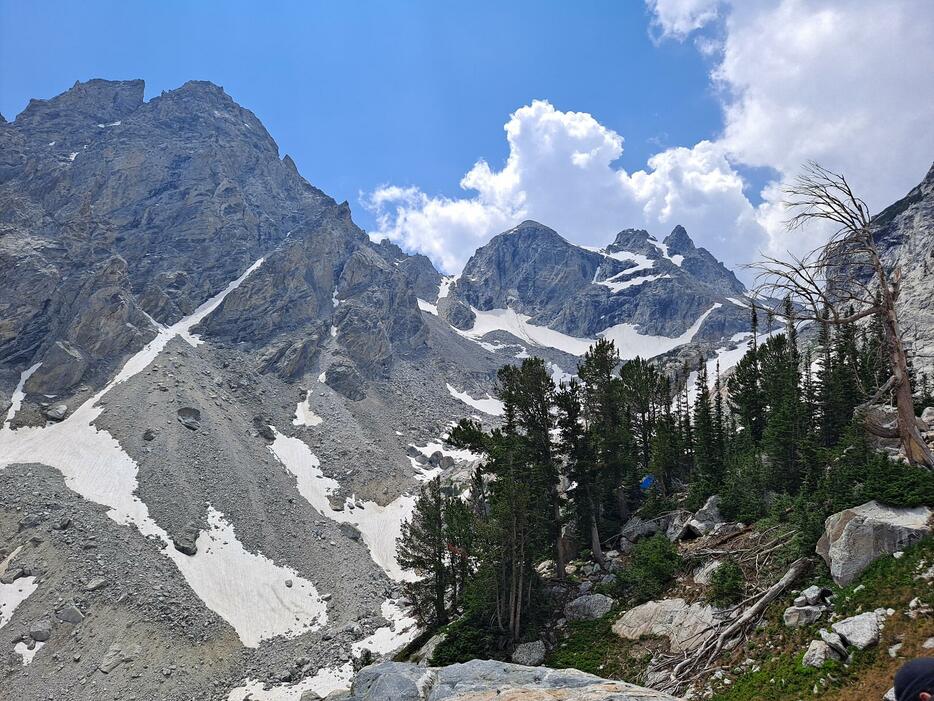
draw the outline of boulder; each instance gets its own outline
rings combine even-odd
[[[48,641],[51,636],[52,630],[52,621],[48,618],[42,618],[32,623],[29,628],[29,634],[35,641],[40,642]]]
[[[839,660],[843,658],[824,640],[812,640],[802,659],[802,664],[809,667],[820,668],[829,660]]]
[[[190,430],[197,431],[200,427],[201,414],[198,409],[190,407],[183,407],[177,410],[177,414],[178,422]]]
[[[539,640],[533,642],[523,643],[516,647],[511,657],[512,662],[518,664],[528,666],[537,666],[543,664],[546,654],[546,649],[543,641]]]
[[[874,612],[866,612],[835,623],[831,626],[833,631],[843,638],[847,644],[862,650],[877,644],[879,640],[880,630],[878,615]]]
[[[47,418],[54,421],[62,421],[68,413],[68,408],[66,404],[62,403],[56,403],[44,409],[42,413]]]
[[[684,599],[675,598],[647,602],[624,613],[612,627],[614,633],[624,639],[636,640],[645,636],[665,637],[669,639],[671,652],[676,653],[692,650],[704,643],[712,634],[711,627],[716,621],[717,610],[711,606],[700,603],[687,604]]]
[[[817,606],[791,606],[786,609],[783,614],[783,620],[785,625],[789,627],[802,627],[816,622],[822,615],[822,608]]]
[[[433,668],[420,667],[412,663],[384,662],[361,669],[353,680],[347,701],[478,701],[482,699],[505,698],[526,701],[601,701],[675,701],[673,696],[623,682],[604,679],[572,669],[560,670],[525,666],[489,660],[472,660],[465,663]]]
[[[345,397],[353,401],[360,401],[366,397],[366,382],[351,362],[342,360],[333,364],[327,369],[324,381],[329,387]]]
[[[571,621],[577,621],[594,620],[600,618],[608,613],[611,609],[614,603],[612,598],[602,594],[587,594],[570,601],[565,607],[565,617]]]
[[[843,659],[847,657],[846,643],[839,634],[828,631],[825,629],[820,629],[819,632],[820,638],[826,643]]]
[[[862,505],[841,511],[828,517],[825,523],[825,531],[817,545],[817,553],[827,562],[834,580],[838,585],[844,586],[850,584],[874,561],[880,557],[901,550],[923,538],[931,532],[930,518],[934,512],[929,507],[899,508],[885,506],[875,501],[871,501]]]
[[[706,502],[702,508],[695,512],[684,528],[680,538],[695,536],[703,536],[709,534],[718,526],[724,522],[718,508],[720,500],[719,495],[713,495]]]
[[[828,596],[833,592],[825,588],[814,585],[812,585],[801,591],[799,596],[804,598],[805,604],[803,605],[813,606],[823,604]]]
[[[189,522],[180,533],[173,536],[173,544],[176,550],[191,557],[197,553],[197,541],[200,531],[199,525],[193,522]]]
[[[416,651],[410,655],[409,660],[423,667],[427,667],[438,645],[446,639],[446,633],[442,632],[434,635],[423,645]]]
[[[670,541],[675,542],[679,540],[683,537],[685,529],[692,516],[691,512],[679,510],[671,514],[665,532],[666,536]]]
[[[624,524],[621,530],[621,537],[633,543],[642,538],[656,534],[666,526],[666,518],[660,518],[645,520],[638,516],[634,516]]]
[[[62,621],[76,625],[84,620],[84,616],[74,603],[70,602],[56,613],[57,618]]]
[[[934,406],[929,406],[922,411],[921,418],[929,428],[934,429]]]

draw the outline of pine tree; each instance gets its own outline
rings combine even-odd
[[[421,486],[416,502],[412,518],[402,524],[401,534],[397,546],[398,561],[401,567],[414,571],[421,578],[416,581],[403,583],[403,588],[407,598],[411,601],[415,615],[423,625],[438,626],[448,621],[448,611],[446,602],[449,583],[448,551],[445,531],[444,500],[439,477]]]

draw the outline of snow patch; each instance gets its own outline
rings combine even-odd
[[[296,426],[306,426],[311,427],[316,426],[322,423],[323,419],[312,410],[309,403],[311,392],[306,392],[305,399],[297,404],[295,415],[291,423]]]
[[[0,628],[7,624],[11,619],[17,607],[27,599],[38,587],[35,576],[22,577],[9,584],[4,584],[0,583]]]
[[[429,313],[433,315],[438,316],[437,305],[426,301],[419,298],[417,298],[417,303],[420,310]]]
[[[14,652],[21,656],[23,666],[26,666],[30,664],[37,653],[45,644],[45,642],[35,642],[33,649],[29,649],[25,643],[19,642],[14,647]]]
[[[618,281],[621,276],[627,275],[631,272],[627,270],[605,280],[597,282],[597,284],[607,287],[615,294],[625,289],[636,286],[640,286],[645,283],[672,277],[667,274],[650,275]]]
[[[716,303],[703,314],[683,333],[676,337],[643,335],[638,332],[635,325],[625,323],[616,325],[605,330],[597,335],[613,341],[622,359],[630,359],[635,357],[650,358],[670,351],[691,341],[709,315],[716,309],[723,305]]]
[[[263,682],[255,679],[247,679],[243,685],[230,691],[227,697],[227,701],[301,701],[302,695],[309,691],[315,693],[322,698],[335,691],[349,688],[353,675],[353,668],[352,663],[348,662],[338,667],[323,668],[315,675],[304,679],[294,684],[284,684],[267,687]]]
[[[3,429],[8,429],[14,417],[21,407],[25,396],[24,386],[26,382],[36,371],[41,366],[41,362],[35,364],[22,372],[19,381],[12,394],[11,399],[11,404],[7,412],[5,420],[3,425]]]
[[[389,577],[397,581],[410,580],[414,574],[403,570],[396,560],[396,542],[400,535],[402,523],[410,518],[414,508],[415,497],[406,493],[384,506],[371,501],[361,502],[351,496],[346,500],[344,509],[339,511],[332,508],[328,497],[339,490],[340,484],[335,480],[325,476],[320,468],[320,461],[303,441],[297,438],[284,436],[273,427],[275,438],[269,449],[295,478],[299,494],[316,510],[324,516],[338,523],[349,523],[359,530],[374,562],[384,570]]]
[[[451,396],[473,408],[484,413],[494,416],[502,416],[504,412],[504,404],[499,400],[488,395],[485,399],[475,399],[465,392],[461,392],[457,390],[450,384],[446,384],[447,389]]]
[[[99,128],[104,128],[117,126],[121,125],[122,122],[118,120],[118,121],[113,122],[104,124],[105,123],[98,123],[97,126]]]
[[[730,297],[725,298],[733,304],[740,307],[750,309],[749,305],[736,298]]]
[[[168,327],[159,326],[157,336],[128,360],[110,382],[63,421],[44,426],[24,427],[13,432],[6,423],[0,431],[0,468],[16,463],[41,463],[59,470],[69,488],[89,501],[109,507],[108,516],[117,523],[135,527],[142,535],[155,537],[163,543],[162,554],[172,560],[203,603],[231,623],[244,645],[255,647],[263,640],[281,635],[292,636],[326,621],[325,605],[310,582],[297,576],[291,568],[278,566],[263,556],[246,551],[222,513],[212,509],[209,513],[210,529],[198,535],[199,553],[190,557],[175,550],[170,535],[150,517],[147,505],[136,496],[138,466],[111,434],[92,425],[103,411],[102,398],[116,386],[144,370],[174,337],[181,336],[194,345],[201,341],[189,331],[220,304],[224,298],[264,261],[260,259],[229,285],[187,317]],[[2,596],[18,601],[29,593],[8,591],[5,586]],[[22,578],[11,586],[28,587],[30,583]],[[293,579],[293,588],[285,587],[285,579]]]

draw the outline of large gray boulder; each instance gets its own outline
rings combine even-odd
[[[719,511],[719,507],[720,499],[719,495],[712,495],[706,502],[702,508],[697,511],[687,523],[681,535],[682,538],[690,536],[703,536],[712,532],[716,527],[725,521]]]
[[[348,701],[474,701],[491,698],[520,698],[524,701],[552,701],[559,698],[565,701],[677,701],[669,695],[623,682],[607,680],[575,670],[555,670],[487,660],[473,660],[466,663],[437,668],[427,668],[408,663],[386,662],[364,668],[354,678]]]
[[[511,658],[514,663],[526,666],[537,666],[543,663],[546,655],[546,649],[543,641],[539,640],[531,642],[525,643],[518,645],[512,654]]]
[[[825,523],[825,531],[818,543],[816,550],[829,566],[834,581],[841,586],[849,585],[873,562],[881,556],[899,551],[923,538],[931,532],[932,509],[927,507],[897,508],[883,505],[874,500],[862,505],[841,511],[828,517]]]
[[[607,614],[611,609],[614,603],[612,598],[602,594],[587,594],[570,601],[565,608],[565,617],[570,621],[577,621],[594,620]]]
[[[814,623],[821,617],[823,609],[818,606],[804,605],[806,606],[792,606],[787,608],[783,614],[783,621],[786,627],[802,627]]]
[[[841,659],[839,653],[829,644],[825,640],[812,640],[802,659],[802,664],[809,667],[820,668],[828,661]]]
[[[704,643],[712,634],[712,627],[716,621],[717,610],[711,606],[700,603],[689,604],[682,598],[675,598],[647,602],[632,609],[623,614],[612,627],[614,633],[624,639],[635,640],[648,636],[669,638],[672,653],[678,653],[695,649]]]
[[[866,612],[835,623],[831,626],[833,631],[844,639],[846,643],[861,650],[868,648],[878,643],[880,635],[880,628],[879,615],[875,612]]]

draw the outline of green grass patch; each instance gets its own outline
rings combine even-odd
[[[569,624],[565,636],[544,662],[545,666],[558,669],[573,668],[598,676],[634,682],[643,673],[651,658],[650,654],[633,654],[634,646],[633,641],[625,641],[612,632],[612,625],[620,615],[620,611],[613,611],[603,618],[591,621],[574,622]]]

